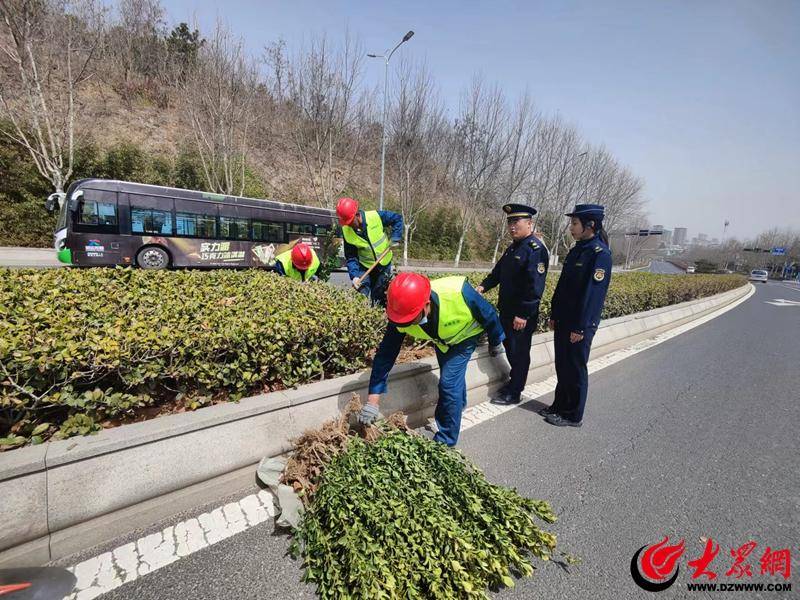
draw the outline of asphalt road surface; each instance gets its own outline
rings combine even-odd
[[[517,488],[523,495],[550,500],[560,520],[551,528],[558,536],[559,550],[582,558],[576,567],[546,562],[531,579],[518,580],[516,587],[495,594],[499,598],[616,599],[653,597],[635,585],[630,574],[631,557],[641,547],[669,537],[672,544],[685,539],[686,550],[677,582],[658,598],[716,597],[686,590],[691,574],[685,563],[700,556],[707,537],[722,549],[712,565],[722,582],[736,581],[724,575],[732,563],[730,550],[753,540],[759,545],[750,557],[754,582],[784,582],[760,573],[759,559],[766,546],[792,549],[795,563],[792,576],[796,594],[800,532],[800,476],[797,468],[800,376],[800,302],[800,290],[777,282],[759,286],[749,300],[707,323],[593,374],[584,425],[580,430],[550,427],[535,411],[544,405],[536,400],[463,432],[459,448],[482,468],[492,481]],[[316,598],[313,588],[300,582],[300,565],[284,555],[290,541],[268,521],[102,595],[103,600]],[[60,562],[63,566],[74,563],[253,492],[248,490],[96,549]],[[791,593],[749,592],[736,597],[789,597]],[[539,399],[551,403],[552,394]]]
[[[660,260],[653,260],[650,264],[650,272],[654,273],[665,274],[685,274],[685,270],[678,267],[673,264],[666,261]]]

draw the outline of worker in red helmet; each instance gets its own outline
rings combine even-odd
[[[406,334],[418,339],[433,341],[440,369],[438,402],[435,411],[435,419],[438,429],[433,439],[452,447],[458,440],[462,413],[467,404],[466,372],[469,361],[476,348],[479,336],[484,332],[488,335],[490,356],[501,357],[505,351],[503,346],[504,332],[495,308],[470,285],[465,277],[451,276],[430,281],[423,275],[405,272],[399,274],[388,287],[386,312],[389,322],[383,339],[374,358],[370,380],[368,398],[358,417],[361,423],[370,424],[378,418],[380,395],[386,392],[388,375],[396,360]]]
[[[386,298],[386,287],[391,278],[393,253],[389,251],[380,261],[377,260],[386,249],[399,246],[403,233],[403,219],[401,215],[391,211],[360,211],[358,202],[351,198],[339,198],[336,210],[344,241],[344,250],[349,276],[353,285],[358,291],[372,300],[373,305],[385,306]],[[368,278],[362,281],[364,272],[377,262],[379,263],[369,274]],[[386,228],[392,229],[388,237]]]
[[[275,260],[274,270],[279,274],[298,281],[307,281],[316,279],[315,275],[320,265],[320,261],[314,249],[309,245],[303,242],[299,242],[292,248],[278,255]]]

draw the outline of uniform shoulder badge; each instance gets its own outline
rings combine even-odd
[[[594,246],[594,251],[597,253],[602,252],[603,248],[601,247],[603,246],[597,245]]]
[[[605,269],[600,268],[596,269],[595,268],[594,277],[593,275],[594,280],[598,282],[602,281],[605,277]]]
[[[530,241],[529,242],[529,246],[534,250],[539,249],[539,244],[536,242],[532,240]]]
[[[543,262],[539,262],[537,266],[537,272],[540,274],[544,274],[546,269],[545,267],[545,263]]]

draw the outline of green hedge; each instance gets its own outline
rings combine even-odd
[[[603,320],[666,306],[708,296],[734,289],[746,283],[746,279],[740,275],[664,275],[642,272],[612,273],[611,282],[602,314]],[[559,276],[559,272],[552,272],[547,277],[545,291],[540,306],[538,332],[547,331],[551,300]],[[465,275],[475,287],[482,282],[487,273],[474,272]],[[487,299],[496,304],[498,291],[497,287],[486,294]],[[453,274],[439,273],[431,276],[438,277]]]
[[[88,433],[101,427],[164,410],[192,409],[209,403],[355,372],[368,366],[368,357],[380,340],[385,323],[381,310],[370,308],[359,295],[322,284],[298,284],[268,272],[251,270],[179,271],[153,272],[119,269],[0,270],[0,447],[14,447],[32,441]],[[603,314],[607,319],[719,293],[742,285],[745,279],[736,275],[701,275],[671,276],[643,273],[614,274]],[[540,330],[544,330],[557,274],[549,276],[540,316]],[[472,272],[468,277],[476,286],[485,274]],[[494,289],[487,298],[497,301]]]
[[[127,269],[0,270],[0,435],[6,447],[21,444],[33,435],[37,443],[56,433],[61,437],[96,430],[102,421],[132,418],[145,407],[171,403],[192,408],[227,397],[233,398],[349,373],[367,367],[368,356],[382,336],[384,319],[381,310],[369,308],[362,296],[322,284],[300,285],[268,272],[247,270],[149,272]]]

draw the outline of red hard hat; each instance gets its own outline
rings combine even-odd
[[[386,313],[389,320],[394,323],[403,324],[410,323],[419,315],[430,298],[431,288],[430,281],[425,276],[415,273],[403,272],[393,279],[387,290],[387,298]]]
[[[340,225],[350,225],[353,221],[358,211],[359,207],[358,202],[354,199],[348,197],[344,197],[339,199],[336,210]]]
[[[291,249],[291,257],[292,263],[296,269],[303,271],[307,270],[311,265],[313,261],[313,256],[311,247],[307,243],[300,242]]]

